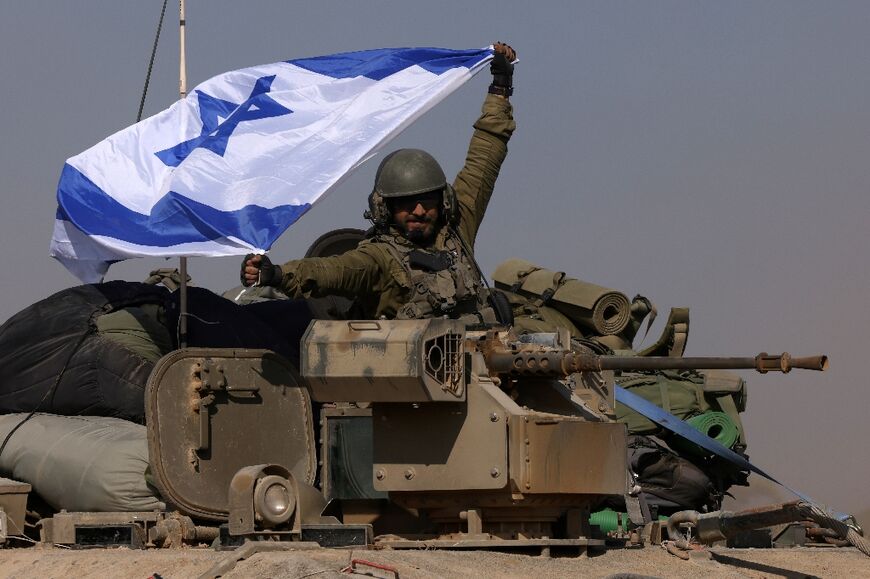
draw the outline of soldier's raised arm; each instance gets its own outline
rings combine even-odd
[[[482,114],[474,125],[475,130],[472,136],[464,166],[455,179],[454,186],[460,211],[459,233],[468,245],[472,247],[493,191],[501,165],[507,154],[507,143],[515,129],[512,106],[509,99],[513,92],[513,63],[516,59],[516,52],[509,45],[498,42],[494,44],[495,55],[491,64],[492,81],[482,108]]]

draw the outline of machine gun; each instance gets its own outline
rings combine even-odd
[[[540,375],[565,376],[580,372],[674,370],[753,369],[763,374],[772,371],[787,373],[794,369],[825,371],[829,365],[825,355],[809,357],[793,358],[787,353],[776,355],[761,353],[754,357],[634,357],[585,354],[563,349],[520,350],[506,349],[487,352],[487,366],[494,372],[508,373],[512,375]]]
[[[614,417],[614,370],[753,368],[763,373],[801,368],[824,370],[827,357],[798,358],[761,354],[752,358],[656,358],[601,356],[563,332],[518,336],[503,328],[467,332],[461,324],[448,320],[421,320],[417,321],[314,322],[303,339],[302,372],[313,398],[319,401],[367,403],[371,408],[373,489],[387,493],[392,503],[424,514],[435,529],[429,545],[484,540],[495,541],[503,545],[556,544],[589,545],[588,510],[606,498],[627,494],[626,430]]]

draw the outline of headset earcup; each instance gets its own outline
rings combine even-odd
[[[454,188],[448,183],[445,187],[442,197],[442,202],[443,210],[446,222],[452,225],[457,225],[459,218],[459,214],[458,205]]]
[[[384,227],[388,224],[389,215],[384,198],[374,189],[370,194],[368,198],[369,211],[366,217],[370,219],[375,227],[380,228]]]

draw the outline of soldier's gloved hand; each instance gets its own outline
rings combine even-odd
[[[489,92],[493,94],[498,94],[502,96],[510,96],[513,92],[512,76],[513,76],[513,63],[516,59],[516,53],[513,48],[506,44],[497,41],[494,45],[494,57],[491,63],[490,69],[493,77]]]
[[[272,264],[269,258],[265,255],[249,254],[244,257],[241,267],[240,279],[243,286],[279,286],[283,276],[283,272],[280,266]]]

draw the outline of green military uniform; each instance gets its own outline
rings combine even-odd
[[[488,95],[482,107],[482,114],[475,124],[464,167],[455,178],[454,186],[460,217],[455,228],[442,226],[432,247],[424,249],[407,240],[394,228],[377,233],[354,249],[339,256],[294,260],[282,265],[283,276],[278,287],[291,298],[340,295],[359,299],[368,318],[415,318],[440,315],[455,317],[477,310],[483,303],[481,282],[469,255],[493,191],[501,165],[507,155],[507,142],[515,128],[510,101],[499,96]],[[416,269],[411,255],[423,252],[435,257],[450,256],[444,268]]]

